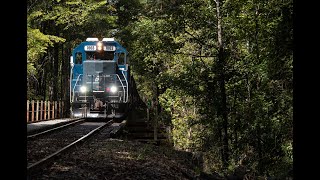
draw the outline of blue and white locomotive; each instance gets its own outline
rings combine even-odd
[[[126,112],[131,101],[130,86],[131,82],[130,71],[128,61],[128,53],[126,49],[113,38],[103,38],[100,40],[97,38],[87,38],[85,42],[83,42],[73,49],[70,61],[71,68],[70,75],[70,93],[71,117],[99,118],[122,117]]]

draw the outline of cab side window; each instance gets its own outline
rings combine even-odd
[[[75,64],[82,64],[82,53],[76,53],[76,60]]]
[[[121,53],[119,54],[118,63],[120,65],[124,65],[125,63],[125,53]]]

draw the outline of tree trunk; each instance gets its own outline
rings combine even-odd
[[[258,166],[258,170],[260,174],[263,173],[263,166],[264,166],[262,157],[262,153],[261,134],[261,130],[260,126],[261,122],[259,120],[255,119],[257,122],[256,137],[257,135],[256,141],[257,141],[258,159],[259,157]],[[254,17],[255,23],[255,47],[256,61],[259,65],[260,61],[260,51],[258,38],[259,32],[259,24],[258,20],[259,12],[259,7],[260,6],[256,5]],[[257,92],[259,92],[259,86],[257,86]]]
[[[43,75],[44,73],[43,78],[43,82],[42,86],[43,94],[43,99],[44,101],[47,100],[46,97],[47,90],[46,92],[47,88],[47,78],[48,74],[45,72],[46,70],[45,66],[44,68]]]
[[[53,75],[52,79],[53,81],[53,100],[56,101],[58,100],[58,84],[59,68],[59,46],[60,45],[56,44],[53,49]]]
[[[67,44],[65,48],[66,49],[63,61],[65,62],[63,67],[65,74],[66,79],[64,89],[65,89],[64,93],[65,91],[64,99],[63,99],[66,103],[64,108],[65,112],[65,116],[69,116],[70,114],[70,92],[70,75],[71,77],[70,70],[70,63],[71,49]]]
[[[59,69],[60,73],[61,71],[60,78],[60,95],[61,93],[59,100],[61,101],[65,99],[64,96],[65,98],[65,91],[66,93],[64,86],[65,88],[64,83],[65,85],[65,79],[68,79],[66,75],[63,73],[67,71],[64,71],[65,62],[64,55],[64,44],[62,44],[61,47],[61,65]]]
[[[219,79],[218,80],[221,96],[221,113],[223,121],[223,150],[224,154],[223,159],[224,168],[228,168],[229,155],[228,134],[228,121],[227,112],[226,99],[225,78],[224,70],[225,62],[224,47],[222,33],[222,16],[220,12],[221,8],[220,0],[216,0],[217,22],[218,45],[218,60],[217,67]]]

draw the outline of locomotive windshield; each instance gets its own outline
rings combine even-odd
[[[86,52],[86,59],[91,60],[113,60],[114,58],[114,52],[112,51],[102,51],[98,52],[92,51],[94,52],[90,51],[88,52]]]

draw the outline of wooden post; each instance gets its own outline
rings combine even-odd
[[[54,105],[53,114],[53,119],[54,119],[58,118],[56,117],[57,115],[57,101],[54,101]]]
[[[32,100],[31,106],[32,112],[31,117],[31,121],[34,121],[34,100]]]
[[[56,113],[54,114],[56,114],[55,118],[58,118],[58,102],[56,100],[55,105],[55,109]]]
[[[54,113],[54,102],[55,101],[51,102],[50,112],[52,113],[50,115],[51,119],[54,119],[54,115],[53,117]]]
[[[50,106],[51,104],[49,100],[48,102],[48,119],[49,121],[51,117],[50,114]]]
[[[44,120],[48,119],[47,118],[47,101],[44,101]]]
[[[36,104],[36,121],[40,120],[39,119],[39,102],[37,99]]]
[[[29,122],[29,103],[30,103],[28,99],[27,101],[27,122]]]
[[[40,120],[43,120],[43,100],[41,100],[40,105]]]
[[[62,101],[61,105],[62,103],[61,110],[61,118],[65,117],[64,116],[64,102]]]
[[[51,101],[50,114],[51,119],[54,119],[54,115],[53,117],[54,113],[54,100],[52,103]]]
[[[61,101],[59,101],[58,104],[58,110],[59,118],[61,118]]]

